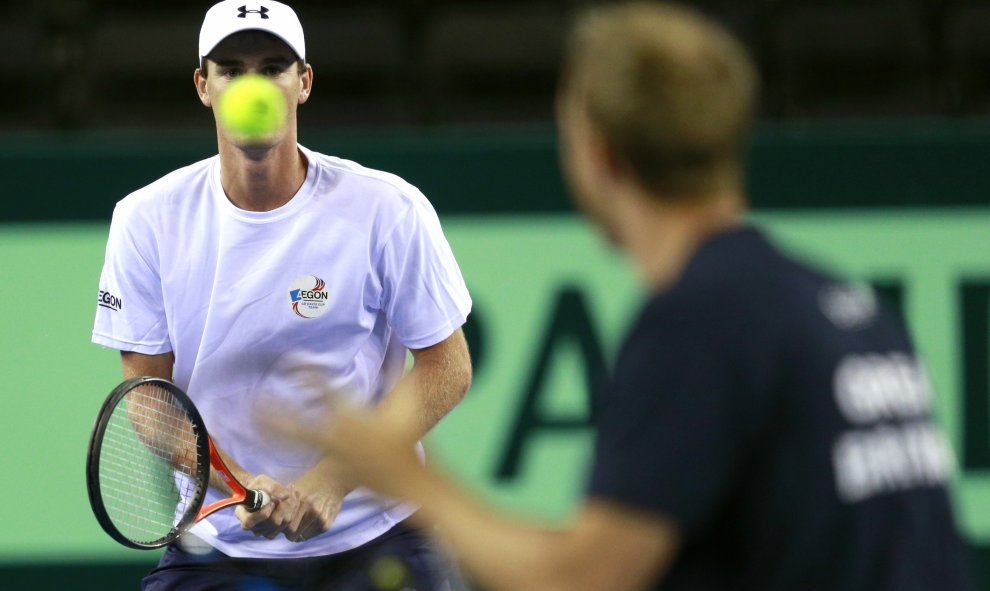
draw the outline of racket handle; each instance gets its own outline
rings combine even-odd
[[[247,497],[245,501],[246,508],[249,512],[253,512],[257,511],[266,505],[271,501],[270,495],[266,492],[262,490],[253,490],[249,489],[247,492]]]

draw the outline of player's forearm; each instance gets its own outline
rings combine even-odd
[[[497,512],[425,465],[400,471],[403,485],[395,485],[402,495],[421,507],[412,518],[422,525],[436,525],[442,535],[456,551],[458,560],[482,587],[491,591],[632,591],[643,588],[662,577],[678,547],[679,535],[673,523],[654,514],[605,502],[591,502],[563,529],[550,529]]]
[[[433,347],[413,352],[415,361],[412,368],[381,401],[374,412],[385,420],[412,427],[410,445],[425,435],[464,398],[471,381],[471,365],[462,333],[458,331],[445,341]],[[311,487],[332,488],[343,496],[355,488],[337,462],[330,458],[325,458],[295,482],[308,482]]]
[[[397,385],[381,402],[375,413],[388,417],[393,413],[406,413],[410,408],[416,409],[414,418],[419,437],[426,434],[464,398],[470,386],[472,376],[470,359],[462,332],[458,330],[444,341],[435,346],[413,352],[414,364],[411,370],[401,378]],[[406,419],[411,417],[398,417]]]
[[[150,355],[127,351],[121,351],[122,376],[126,379],[142,376],[152,376],[164,379],[171,380],[174,366],[174,356],[172,352],[154,355]],[[238,481],[246,482],[254,476],[244,469],[225,452],[216,445],[217,451],[225,464]],[[228,496],[232,491],[211,467],[210,474],[210,487],[220,491]]]
[[[414,408],[414,417],[405,417],[414,421],[417,434],[421,438],[427,433],[460,402],[466,390],[457,383],[441,374],[433,368],[427,369],[420,364],[403,377],[394,389],[384,397],[375,412],[383,417],[394,416],[394,413],[403,413]],[[405,402],[399,399],[406,398]]]
[[[351,492],[356,487],[348,478],[337,462],[331,458],[324,458],[292,483],[295,487],[308,491],[320,491],[337,495],[341,499]]]
[[[421,508],[414,518],[421,525],[436,525],[457,553],[458,559],[481,586],[492,591],[573,591],[581,588],[581,582],[570,575],[566,566],[567,554],[563,543],[566,533],[533,525],[495,512],[433,470],[423,468],[407,476],[406,484],[403,488],[406,497]]]
[[[400,380],[394,389],[385,397],[374,411],[383,416],[407,413],[412,408],[413,417],[404,416],[399,419],[412,419],[415,425],[415,438],[420,438],[432,429],[463,397],[467,385],[431,364],[420,362]],[[345,496],[355,488],[337,462],[331,458],[324,458],[297,480],[296,484],[311,490],[318,488]]]

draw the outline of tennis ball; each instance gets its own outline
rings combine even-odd
[[[221,124],[230,131],[249,140],[258,140],[271,135],[281,128],[287,118],[287,101],[281,91],[273,82],[261,75],[249,74],[237,77],[221,95],[217,107],[217,114]]]
[[[369,572],[370,578],[376,589],[383,591],[399,591],[404,585],[408,577],[408,571],[403,561],[399,557],[387,555],[376,560],[372,565]]]

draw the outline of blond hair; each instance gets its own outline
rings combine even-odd
[[[701,198],[728,189],[741,189],[744,147],[751,127],[758,88],[757,72],[745,48],[727,30],[690,8],[666,3],[640,2],[592,8],[579,17],[570,36],[561,91],[575,93],[593,125],[605,136],[619,160],[647,190],[663,199]]]

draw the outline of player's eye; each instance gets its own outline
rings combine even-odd
[[[221,70],[221,75],[227,78],[234,78],[242,74],[242,70],[235,68],[225,68]]]
[[[273,64],[265,67],[262,71],[264,75],[272,77],[277,76],[281,74],[286,70],[286,66],[279,64]]]

